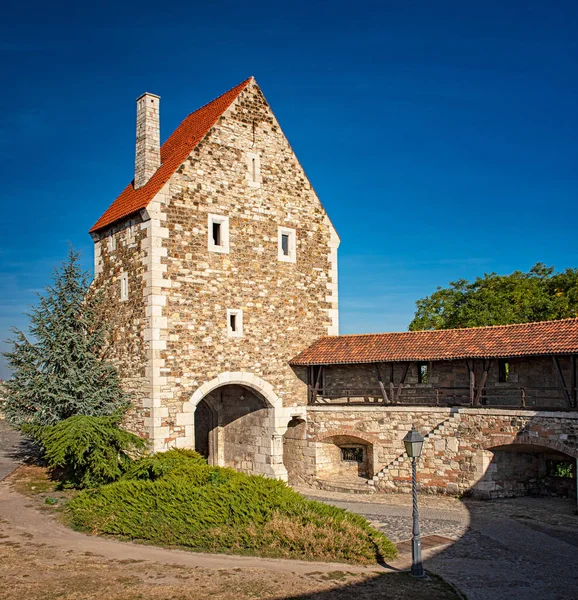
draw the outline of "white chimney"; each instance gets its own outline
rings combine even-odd
[[[137,99],[136,153],[135,162],[135,167],[134,188],[137,189],[145,185],[160,166],[160,121],[159,117],[160,97],[154,94],[149,93],[145,93]]]

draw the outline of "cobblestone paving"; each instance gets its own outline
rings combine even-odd
[[[420,520],[422,536],[437,535],[453,538],[455,542],[430,555],[424,562],[425,568],[439,574],[455,585],[471,600],[578,600],[578,519],[575,501],[557,498],[521,498],[488,502],[461,501],[424,495],[420,497]],[[411,499],[406,495],[378,495],[349,499],[342,494],[337,495],[316,490],[309,493],[302,489],[309,497],[353,511],[365,516],[395,541],[406,540],[411,536]]]
[[[411,517],[386,517],[367,514],[366,517],[375,527],[382,531],[394,542],[398,542],[407,540],[411,538],[413,521]],[[420,530],[422,536],[431,535],[439,535],[451,538],[456,540],[463,536],[467,530],[467,525],[459,522],[435,519],[420,519]]]
[[[404,541],[410,539],[412,534],[412,512],[411,497],[407,495],[391,495],[367,496],[365,500],[360,500],[357,495],[354,500],[343,494],[322,492],[311,492],[301,489],[300,491],[310,498],[324,502],[364,515],[374,526],[382,531],[394,542]],[[464,535],[469,525],[469,514],[462,502],[449,498],[444,498],[439,501],[430,496],[420,498],[420,526],[422,535],[437,535],[457,539]]]

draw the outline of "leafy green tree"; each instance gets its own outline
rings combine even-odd
[[[578,269],[569,268],[559,273],[554,273],[554,267],[548,267],[541,263],[537,263],[526,273],[516,271],[509,275],[499,275],[493,272],[477,278],[472,282],[462,279],[450,283],[448,288],[438,287],[433,294],[416,302],[416,313],[409,327],[410,330],[444,329],[508,324],[578,317]]]
[[[107,331],[99,315],[102,299],[99,294],[89,293],[89,276],[79,267],[79,255],[71,249],[68,258],[55,273],[52,282],[39,297],[39,304],[28,313],[30,320],[29,335],[17,329],[13,329],[14,339],[9,341],[12,350],[4,353],[13,375],[5,384],[5,396],[2,407],[7,420],[17,427],[27,424],[36,425],[51,425],[74,415],[104,416],[127,410],[129,400],[122,390],[116,368],[105,359]]]

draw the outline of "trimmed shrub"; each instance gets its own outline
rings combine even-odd
[[[330,506],[306,499],[282,482],[206,465],[199,456],[181,451],[172,451],[135,462],[122,481],[78,494],[69,504],[72,526],[95,533],[110,534],[166,545],[179,545],[202,551],[258,554],[265,556],[362,563],[372,563],[395,556],[396,550],[392,543],[361,516]],[[153,474],[153,481],[142,478],[147,469]]]
[[[32,437],[42,446],[43,454],[49,466],[58,473],[63,485],[84,488],[90,488],[116,481],[125,473],[132,463],[130,455],[145,450],[146,442],[138,436],[119,428],[121,419],[120,415],[100,417],[77,415],[64,420],[52,426],[25,426],[24,431]]]

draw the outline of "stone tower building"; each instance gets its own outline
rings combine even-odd
[[[134,403],[128,426],[150,440],[153,449],[194,448],[206,455],[211,463],[282,478],[288,477],[283,461],[283,436],[292,417],[304,416],[308,389],[289,366],[289,360],[322,336],[338,334],[337,250],[338,236],[254,78],[250,78],[188,116],[160,147],[159,97],[148,93],[137,99],[137,136],[134,181],[130,183],[91,229],[95,251],[95,287],[103,290],[107,297],[105,318],[113,324],[111,350]]]

